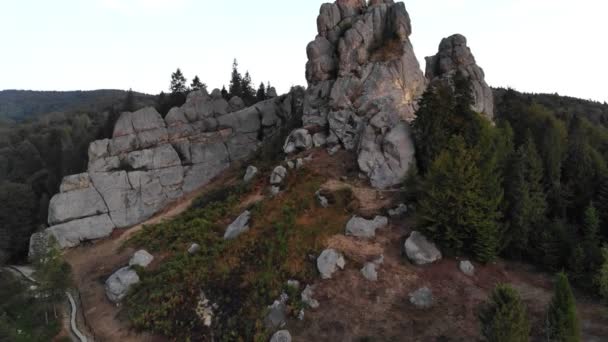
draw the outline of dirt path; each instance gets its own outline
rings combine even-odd
[[[144,225],[151,225],[173,218],[187,210],[192,203],[194,199],[218,185],[227,183],[230,172],[226,172],[223,176],[206,186],[183,198],[152,218],[134,227],[124,230],[117,230],[110,238],[69,250],[65,254],[65,258],[72,268],[74,282],[79,290],[84,321],[94,336],[95,341],[147,342],[166,341],[164,337],[134,331],[130,329],[127,318],[121,316],[120,305],[114,305],[105,297],[104,280],[120,267],[127,265],[130,258],[135,251],[131,248],[122,248],[125,241],[142,229]]]

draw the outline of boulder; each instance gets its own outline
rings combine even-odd
[[[388,215],[391,217],[400,217],[405,215],[406,214],[407,214],[408,209],[406,205],[402,203],[398,205],[399,206],[393,209],[388,210]]]
[[[249,222],[251,214],[249,211],[245,211],[232,223],[227,227],[224,237],[225,240],[229,240],[234,239],[243,233],[249,230]]]
[[[287,154],[293,153],[299,150],[308,150],[312,148],[313,144],[312,136],[310,134],[307,129],[297,129],[290,133],[290,134],[286,140],[283,149],[283,151]]]
[[[420,309],[426,309],[432,307],[434,303],[434,299],[433,297],[432,290],[427,287],[423,287],[409,294],[409,298],[410,302],[415,306]]]
[[[481,67],[477,65],[474,57],[470,49],[467,45],[467,39],[458,33],[442,40],[439,46],[438,53],[434,56],[426,57],[426,76],[432,85],[443,84],[451,85],[455,76],[459,73],[463,76],[470,79],[474,100],[472,107],[476,112],[483,113],[489,120],[493,120],[494,114],[494,102],[492,89],[488,85],[485,80],[485,75]]]
[[[292,340],[291,334],[286,330],[280,330],[273,334],[273,335],[270,340],[270,342],[291,342]]]
[[[320,306],[319,301],[313,298],[314,294],[314,286],[310,285],[307,285],[305,289],[302,291],[301,295],[301,299],[304,304],[313,309],[315,309],[319,307]]]
[[[312,139],[314,147],[322,147],[326,145],[327,143],[327,134],[323,132],[317,132],[319,133],[315,133],[312,137]]]
[[[145,250],[139,250],[133,255],[129,262],[129,266],[133,266],[136,265],[145,268],[153,261],[154,257],[149,253]]]
[[[82,242],[104,238],[110,236],[114,229],[115,225],[107,214],[97,216],[93,216],[75,220],[47,228],[47,232],[51,234],[56,240],[60,248],[69,248],[77,246]]]
[[[468,260],[464,260],[459,262],[459,268],[465,275],[470,276],[474,276],[475,272],[475,268],[473,264],[469,261]]]
[[[265,319],[265,325],[269,328],[278,328],[282,327],[286,324],[287,318],[287,307],[284,300],[276,300],[272,305],[268,307],[268,313]]]
[[[116,303],[120,302],[127,294],[130,288],[135,284],[139,283],[140,279],[136,271],[135,271],[129,267],[125,267],[120,269],[113,274],[107,279],[105,283],[105,287],[106,295],[111,302]]]
[[[377,216],[372,220],[368,220],[360,217],[354,216],[348,222],[346,226],[346,235],[348,235],[363,238],[370,238],[375,237],[375,231],[378,229],[385,228],[388,224],[388,219],[383,216]]]
[[[241,98],[237,96],[233,96],[229,101],[229,109],[231,112],[240,110],[246,107],[244,102]]]
[[[329,206],[329,201],[327,197],[323,196],[320,190],[316,192],[315,195],[321,207],[326,208]]]
[[[257,174],[258,173],[258,169],[254,166],[250,165],[251,166],[248,166],[244,177],[243,180],[243,181],[247,183],[251,181]]]
[[[202,290],[198,297],[197,305],[195,311],[200,320],[202,321],[204,326],[208,327],[211,326],[214,315],[214,308],[218,308],[214,304],[213,305]]]
[[[273,185],[279,185],[283,182],[287,175],[287,170],[285,167],[281,166],[277,166],[273,171],[271,174],[270,179],[270,183]]]
[[[325,249],[317,259],[317,267],[321,275],[322,279],[330,279],[335,272],[339,269],[343,269],[345,265],[345,261],[342,254],[333,249]]]
[[[61,183],[60,188],[60,192],[62,193],[89,188],[91,185],[91,181],[88,173],[83,173],[64,177]]]
[[[108,209],[100,193],[93,187],[88,187],[81,189],[65,192],[61,192],[53,196],[49,204],[48,221],[49,225],[55,225],[78,219],[108,213]]]
[[[200,244],[194,243],[188,248],[187,252],[190,254],[195,254],[199,252],[201,248]]]
[[[442,254],[437,248],[434,243],[430,242],[424,235],[414,230],[406,241],[404,245],[405,252],[407,256],[414,264],[419,265],[423,265],[432,263],[441,259],[442,258]]]
[[[376,269],[378,265],[377,264],[372,262],[367,262],[369,263],[365,263],[364,267],[361,270],[362,275],[368,280],[371,281],[377,281],[378,278],[377,269]]]

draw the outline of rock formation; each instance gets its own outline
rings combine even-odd
[[[449,82],[459,71],[464,76],[470,79],[475,102],[472,108],[477,112],[485,114],[490,120],[493,120],[494,112],[494,103],[492,90],[485,81],[485,75],[482,69],[477,65],[474,57],[467,45],[467,39],[458,33],[442,40],[440,44],[438,53],[434,56],[426,57],[426,77],[431,81],[431,85],[438,82]]]
[[[78,245],[81,241],[102,238],[110,235],[114,228],[123,228],[137,224],[149,218],[175,200],[207,183],[234,162],[246,159],[262,144],[263,140],[276,134],[281,126],[297,113],[301,113],[302,99],[296,92],[259,103],[251,107],[242,109],[242,101],[233,98],[230,103],[223,99],[219,90],[214,90],[211,95],[202,90],[189,93],[186,103],[180,108],[173,108],[164,119],[154,108],[145,108],[133,113],[123,113],[116,123],[112,139],[96,141],[90,144],[88,169],[86,173],[65,177],[62,182],[59,193],[53,197],[50,203],[48,221],[50,228],[32,237],[32,246],[45,245],[40,241],[52,235],[62,249]]]
[[[370,179],[373,186],[380,188],[390,187],[401,182],[414,158],[414,148],[407,122],[414,118],[417,100],[425,89],[426,82],[414,53],[409,37],[411,33],[410,19],[403,3],[395,3],[391,0],[371,0],[368,6],[364,0],[339,0],[332,4],[323,4],[317,20],[318,35],[307,47],[308,62],[306,66],[306,76],[309,86],[305,97],[303,123],[305,127],[320,126],[329,130],[327,144],[332,145],[341,144],[348,150],[357,151],[359,167]]]

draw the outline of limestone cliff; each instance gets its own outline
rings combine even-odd
[[[243,109],[242,101],[233,98],[229,104],[216,89],[210,96],[204,91],[191,92],[182,108],[173,108],[164,119],[154,108],[145,108],[133,113],[123,113],[115,125],[112,139],[94,141],[89,148],[89,162],[87,173],[65,177],[62,182],[60,192],[51,199],[48,218],[49,229],[32,237],[30,252],[35,254],[36,246],[44,243],[49,234],[54,236],[61,248],[77,246],[81,241],[101,238],[109,235],[116,228],[123,228],[142,222],[164,208],[167,204],[204,185],[228,167],[233,162],[245,159],[258,149],[263,140],[272,136],[301,109],[302,98],[294,93],[271,99]]]
[[[409,37],[412,30],[409,16],[403,3],[395,3],[391,0],[365,2],[353,0],[349,1],[340,0],[335,3],[322,5],[317,21],[318,35],[307,47],[308,62],[306,66],[306,75],[309,86],[305,99],[303,123],[305,127],[320,126],[328,130],[329,136],[327,141],[329,145],[339,144],[358,153],[358,163],[361,170],[368,176],[375,187],[384,188],[398,184],[403,180],[414,157],[414,150],[408,123],[414,118],[416,103],[426,86],[426,81],[414,53]]]
[[[485,81],[485,75],[481,67],[478,66],[474,57],[470,49],[467,45],[467,39],[458,33],[442,40],[439,46],[438,53],[434,56],[426,57],[426,76],[432,84],[439,82],[449,82],[457,72],[470,79],[475,102],[473,106],[474,110],[485,115],[491,120],[493,120],[494,114],[494,103],[492,90]]]

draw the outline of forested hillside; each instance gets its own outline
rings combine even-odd
[[[123,100],[127,92],[122,90],[67,91],[63,92],[57,91],[36,91],[14,90],[5,90],[0,92],[0,121],[21,121],[54,112],[66,113],[78,111],[83,112],[99,112]],[[149,105],[154,104],[154,97],[149,95],[138,93],[134,93],[135,101]]]

